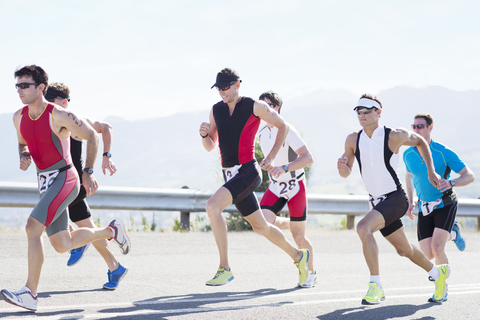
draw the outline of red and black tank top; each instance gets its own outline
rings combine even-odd
[[[254,100],[247,97],[243,97],[236,105],[232,115],[230,115],[228,105],[222,101],[219,102],[213,106],[213,114],[216,124],[218,133],[219,145],[223,167],[227,168],[246,163],[254,159],[255,145],[255,137],[260,124],[260,118],[254,115],[253,111],[254,107]]]
[[[30,153],[33,160],[38,169],[43,170],[53,170],[62,168],[71,163],[70,150],[70,142],[69,137],[63,137],[56,133],[53,124],[53,120],[52,113],[55,107],[51,104],[48,104],[40,116],[36,119],[32,119],[29,114],[28,106],[23,107],[20,117],[20,132],[23,138],[26,142]]]

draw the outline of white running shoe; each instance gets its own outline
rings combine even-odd
[[[299,282],[298,285],[298,287],[306,288],[310,288],[315,286],[318,282],[318,280],[316,272],[313,272],[309,270],[308,271],[306,282],[302,285],[301,286]]]
[[[113,220],[109,223],[109,227],[114,231],[114,237],[113,237],[119,246],[123,255],[125,255],[128,254],[131,248],[131,243],[129,238],[126,232],[125,224],[123,220],[124,219],[118,218]]]
[[[37,309],[38,295],[33,295],[31,291],[28,287],[25,286],[19,290],[11,292],[5,289],[0,291],[0,297],[6,302],[26,309],[35,312]]]

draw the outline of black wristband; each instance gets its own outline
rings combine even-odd
[[[200,134],[200,135],[203,139],[209,136],[208,132],[207,135],[204,136]]]

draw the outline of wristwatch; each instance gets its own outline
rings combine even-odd
[[[456,181],[454,180],[449,180],[451,184],[452,188],[453,187],[456,185]]]
[[[289,166],[287,165],[283,165],[282,168],[283,168],[285,173],[287,173],[289,169]]]
[[[113,157],[111,156],[113,155],[109,152],[105,152],[104,154],[103,152],[103,156],[107,156],[109,158]]]
[[[93,174],[94,170],[91,168],[84,168],[84,170],[83,171],[89,174]]]

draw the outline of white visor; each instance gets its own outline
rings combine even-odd
[[[362,107],[372,109],[370,108],[374,108],[381,109],[381,108],[380,104],[376,101],[368,98],[360,98],[357,105],[354,109],[355,110],[358,108]]]

